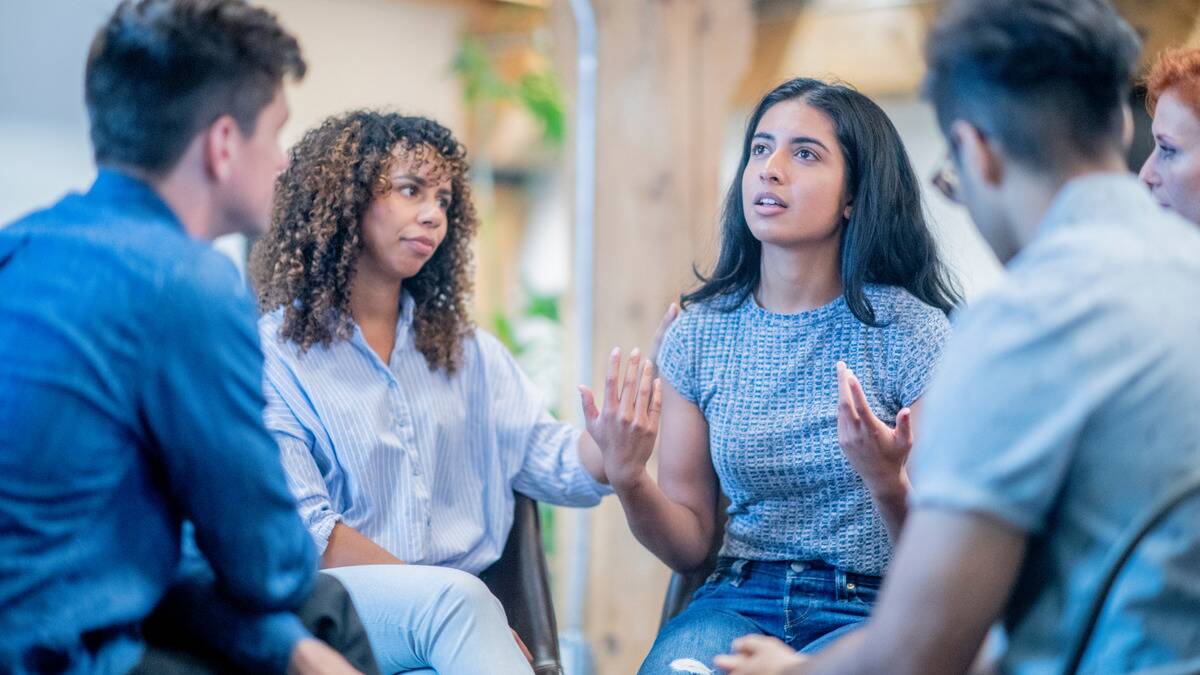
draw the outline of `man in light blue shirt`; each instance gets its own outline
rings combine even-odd
[[[1138,51],[1137,37],[1106,0],[960,0],[951,3],[929,38],[927,90],[952,149],[953,165],[938,176],[945,193],[966,204],[982,234],[1009,268],[1002,287],[964,312],[929,395],[912,466],[912,507],[874,615],[866,627],[808,660],[761,638],[742,638],[719,664],[735,675],[774,673],[962,673],[969,668],[991,623],[1002,618],[1009,639],[999,669],[1028,675],[1060,672],[1069,639],[1083,619],[1109,553],[1129,524],[1200,466],[1200,230],[1160,208],[1128,172],[1123,157],[1127,94]],[[1148,538],[1110,596],[1080,672],[1117,673],[1160,666],[1200,654],[1200,508],[1184,509]]]

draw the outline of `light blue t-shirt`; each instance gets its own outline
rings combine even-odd
[[[663,376],[684,398],[696,404],[708,422],[711,457],[721,488],[731,501],[722,555],[755,560],[821,561],[856,573],[882,575],[892,551],[885,526],[867,489],[842,452],[837,435],[837,361],[844,360],[858,375],[874,415],[893,425],[898,412],[921,397],[949,331],[946,315],[895,286],[869,285],[866,291],[881,327],[870,327],[856,319],[842,297],[823,307],[795,314],[779,314],[760,308],[751,296],[730,311],[721,311],[721,301],[693,305],[678,318],[664,338],[659,364]]]
[[[1004,617],[1010,640],[1003,670],[1024,675],[1058,672],[1068,636],[1075,630],[1097,583],[1100,565],[1123,529],[1182,477],[1200,468],[1200,229],[1161,210],[1131,175],[1106,174],[1076,179],[1061,191],[1034,240],[1011,264],[1003,286],[964,313],[927,400],[910,470],[916,507],[975,511],[997,518],[1030,535],[1027,558]],[[1200,653],[1200,508],[1187,508],[1150,537],[1114,589],[1084,664],[1084,672],[1121,673]]]

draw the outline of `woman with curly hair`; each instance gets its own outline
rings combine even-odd
[[[266,422],[280,443],[285,467],[302,516],[322,552],[322,566],[341,580],[355,599],[384,670],[412,667],[406,641],[395,629],[396,615],[411,604],[411,567],[459,574],[475,593],[500,608],[474,576],[499,558],[512,524],[514,490],[557,505],[591,506],[609,493],[599,449],[587,435],[550,417],[537,391],[496,338],[471,326],[467,311],[471,286],[471,240],[478,226],[470,195],[464,149],[443,126],[424,118],[360,111],[329,119],[311,131],[292,149],[289,167],[278,181],[271,229],[252,251],[251,272],[260,294],[260,328],[265,356]],[[446,673],[518,672],[481,647],[474,635],[469,651],[460,638],[451,647],[471,652],[471,666],[430,664]],[[509,656],[521,654],[509,636]]]

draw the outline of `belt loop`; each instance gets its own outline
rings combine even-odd
[[[732,578],[731,582],[731,586],[735,587],[740,587],[746,577],[747,573],[745,569],[749,561],[746,559],[738,559],[732,564],[730,569]]]
[[[850,591],[845,571],[839,567],[834,567],[834,574],[835,596],[839,601],[850,598]]]

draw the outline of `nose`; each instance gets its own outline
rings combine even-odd
[[[779,185],[784,182],[784,175],[780,166],[781,159],[780,153],[776,152],[769,155],[763,164],[759,174],[760,181],[772,184]]]
[[[1161,179],[1155,166],[1158,153],[1157,147],[1146,160],[1141,169],[1138,175],[1141,182],[1151,189],[1161,184]]]
[[[438,227],[445,222],[445,214],[437,199],[435,198],[423,201],[418,215],[418,221],[422,226],[433,229]]]

